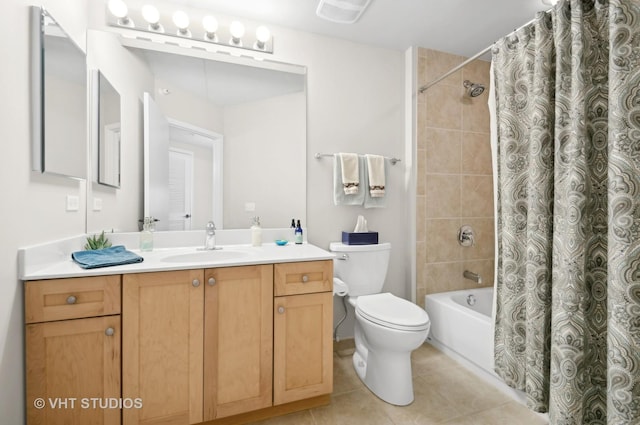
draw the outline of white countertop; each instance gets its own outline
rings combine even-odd
[[[84,235],[29,248],[24,248],[19,251],[19,260],[20,280],[34,280],[149,272],[249,265],[324,260],[333,259],[335,254],[308,243],[297,244],[291,242],[281,247],[272,242],[267,242],[258,247],[254,247],[248,244],[234,244],[218,245],[223,249],[212,251],[205,251],[199,246],[177,247],[161,247],[149,252],[141,252],[136,249],[131,249],[129,244],[122,243],[131,251],[143,257],[144,261],[140,263],[91,269],[83,269],[71,259],[71,252],[79,250],[85,240]],[[115,246],[126,240],[109,234]],[[195,257],[184,262],[184,257],[174,258],[182,255],[191,255]]]

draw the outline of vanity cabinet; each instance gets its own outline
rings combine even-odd
[[[262,409],[272,405],[273,316],[272,312],[273,292],[273,265],[257,265],[253,266],[231,267],[205,270],[205,292],[204,385],[204,420],[210,420]]]
[[[99,424],[116,425],[121,423],[120,408],[93,408],[98,401],[121,398],[120,384],[121,370],[120,276],[101,276],[95,277],[33,281],[25,282],[27,423],[31,425],[41,424],[52,425],[62,424],[69,425]]]
[[[182,270],[131,274],[123,275],[123,363],[122,390],[124,398],[138,398],[142,400],[142,408],[123,409],[123,424],[191,424],[203,422],[203,372],[204,270]]]
[[[333,307],[332,282],[333,276],[333,264],[332,260],[275,264],[274,331],[274,406],[332,393],[333,384],[333,350],[332,341]]]
[[[332,387],[332,292],[333,260],[323,260],[189,270],[148,272],[118,275],[25,282],[25,295],[28,425],[42,424],[167,425],[186,425],[208,421],[212,424],[246,423],[330,403]],[[84,408],[78,404],[85,398],[100,400],[131,400],[134,405],[124,408]],[[49,406],[53,399],[66,401],[64,408]],[[36,398],[45,399],[45,409],[36,409]],[[75,409],[70,409],[71,398],[77,403]]]

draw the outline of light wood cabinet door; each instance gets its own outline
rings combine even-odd
[[[98,404],[96,409],[93,404],[108,399],[120,399],[120,315],[32,324],[26,325],[27,424],[32,425],[120,425],[120,407],[103,408]]]
[[[272,309],[273,295],[273,265],[259,265],[205,270],[205,337],[204,380],[204,420],[211,420],[272,406],[272,371],[273,317]]]
[[[123,398],[141,398],[143,408],[123,410],[123,421],[125,425],[149,424],[182,425],[202,422],[203,412],[203,338],[204,270],[177,271],[131,274],[123,275]]]
[[[332,336],[333,309],[332,291],[311,294],[276,297],[274,301],[274,405],[286,403],[331,393],[333,385]]]

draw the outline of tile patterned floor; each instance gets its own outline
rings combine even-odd
[[[403,407],[394,406],[381,401],[366,388],[355,374],[350,355],[345,355],[344,348],[334,354],[334,389],[330,405],[295,413],[285,416],[264,421],[257,423],[263,425],[406,425],[429,425],[433,424],[462,425],[542,425],[549,422],[485,382],[450,358],[428,344],[424,345],[414,351],[412,357],[415,401],[410,405]]]

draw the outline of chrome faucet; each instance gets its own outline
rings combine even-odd
[[[206,231],[205,244],[204,249],[207,250],[214,250],[216,249],[215,234],[216,227],[213,221],[209,221],[206,226]]]
[[[483,283],[482,281],[482,277],[479,274],[471,272],[467,270],[466,269],[463,273],[464,278],[466,278],[474,281],[479,285]]]

